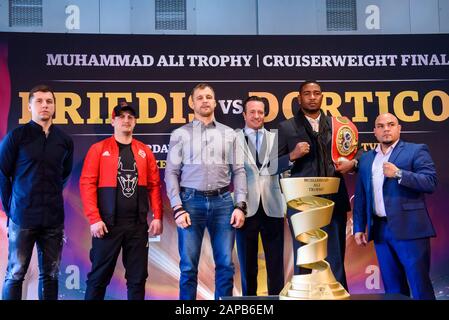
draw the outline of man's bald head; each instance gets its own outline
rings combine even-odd
[[[401,127],[396,116],[390,113],[385,113],[380,115],[376,118],[375,123],[374,134],[376,138],[382,145],[386,147],[390,146],[400,139]]]
[[[384,113],[379,115],[378,115],[375,121],[375,125],[376,125],[378,121],[382,121],[383,119],[387,119],[392,120],[393,118],[397,125],[398,124],[399,124],[398,120],[396,116],[390,113]]]

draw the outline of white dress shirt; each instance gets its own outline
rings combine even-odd
[[[383,185],[385,178],[383,171],[383,164],[389,161],[389,159],[393,150],[396,146],[399,141],[398,140],[385,151],[387,152],[383,154],[380,143],[375,150],[377,152],[372,165],[372,182],[374,202],[374,211],[377,216],[382,217],[387,217],[384,201],[383,194]]]
[[[259,153],[264,137],[264,129],[263,127],[257,130],[257,131],[253,129],[246,126],[245,126],[244,130],[246,137],[247,135],[249,140],[252,144],[252,145],[256,147],[256,151]],[[257,132],[257,137],[256,135]]]
[[[314,132],[319,132],[319,123],[321,115],[321,112],[320,115],[315,119],[310,117],[306,115],[305,116],[308,121],[310,124]]]

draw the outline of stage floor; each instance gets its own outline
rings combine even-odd
[[[411,300],[411,298],[400,294],[352,294],[348,300]],[[226,297],[222,297],[221,300],[279,300],[279,296],[275,295],[269,296],[238,296]]]

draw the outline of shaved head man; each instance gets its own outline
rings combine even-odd
[[[361,246],[366,246],[368,241],[373,239],[386,293],[398,293],[418,299],[434,300],[435,296],[429,275],[430,269],[430,237],[435,237],[435,232],[427,210],[425,199],[425,193],[432,193],[437,186],[436,170],[427,146],[423,144],[417,144],[405,142],[400,139],[401,127],[396,117],[389,112],[378,116],[375,121],[374,134],[379,144],[376,149],[366,153],[359,159],[359,173],[357,182],[353,215],[355,242]]]

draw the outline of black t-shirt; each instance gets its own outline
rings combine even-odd
[[[137,190],[138,184],[138,174],[136,164],[133,153],[132,154],[131,144],[122,144],[117,142],[119,149],[119,156],[117,178],[116,207],[116,222],[120,223],[129,222],[135,223],[137,221],[138,213],[138,194]]]

